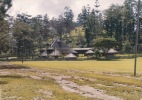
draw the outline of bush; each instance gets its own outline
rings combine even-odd
[[[124,42],[123,51],[126,53],[131,53],[133,49],[133,48],[130,43],[131,42],[126,42],[125,44]]]
[[[138,47],[138,52],[141,53],[142,53],[142,45],[141,43]]]

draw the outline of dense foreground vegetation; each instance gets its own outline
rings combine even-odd
[[[128,100],[140,100],[142,97],[142,66],[141,68],[142,62],[142,58],[138,58],[137,75],[137,77],[133,77],[133,65],[134,60],[132,59],[122,59],[114,61],[98,61],[94,60],[86,61],[28,61],[23,63],[19,62],[10,62],[15,65],[3,65],[3,67],[1,63],[0,70],[0,85],[1,97],[5,100],[12,100],[16,99],[21,100],[57,100],[99,100],[101,99],[106,100],[117,100],[121,99]]]

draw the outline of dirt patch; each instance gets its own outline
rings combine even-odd
[[[7,71],[0,71],[0,75],[10,75],[11,73]]]
[[[34,97],[30,100],[47,100],[42,97]]]
[[[97,89],[94,88],[86,85],[82,86],[79,85],[73,82],[69,81],[66,80],[73,77],[70,76],[58,75],[52,73],[48,73],[43,71],[33,70],[41,76],[51,77],[51,78],[55,79],[58,84],[65,90],[69,92],[77,93],[78,94],[83,96],[92,98],[96,99],[97,97],[97,99],[108,100],[122,100],[119,98],[114,96],[110,96],[106,94],[105,95],[105,91]],[[46,94],[50,97],[53,97],[51,96],[52,94],[52,93],[48,91],[42,90],[37,91],[44,94]],[[96,79],[88,78],[84,78],[86,79],[84,80],[96,81]],[[32,76],[32,78],[37,79],[42,79],[38,76]],[[80,77],[77,76],[73,78],[77,79],[85,79],[82,77],[81,77]]]
[[[29,67],[21,66],[11,64],[8,62],[0,62],[0,69],[29,69]]]
[[[74,79],[77,79],[81,81],[85,80],[92,81],[93,82],[97,80],[97,79],[92,78],[88,78],[76,76],[75,75]]]
[[[40,80],[43,78],[36,76],[29,76],[33,79]]]
[[[8,96],[10,97],[5,97],[0,100],[22,100],[22,97],[12,96]]]
[[[63,89],[67,91],[76,93],[81,95],[87,97],[95,98],[105,100],[122,100],[119,98],[114,96],[110,96],[105,94],[105,91],[97,89],[94,88],[86,85],[82,86],[79,85],[73,82],[65,80],[65,79],[70,78],[72,77],[69,76],[52,76]]]
[[[52,98],[53,93],[51,92],[53,91],[42,90],[44,89],[40,89],[36,92],[41,93],[48,97],[48,98]]]
[[[114,87],[113,86],[109,86],[101,84],[95,84],[98,86],[110,88]]]
[[[141,87],[138,87],[133,85],[129,85],[117,83],[114,83],[114,85],[119,86],[126,87],[130,87],[140,89],[142,89]]]

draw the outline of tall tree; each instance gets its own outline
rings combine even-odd
[[[46,15],[44,15],[43,21],[42,25],[43,23],[42,28],[42,33],[44,45],[45,48],[46,46],[46,50],[49,45],[49,41],[51,34],[50,30],[51,31],[50,23],[48,17],[47,13]]]
[[[97,26],[96,21],[96,14],[94,9],[91,10],[90,6],[89,8],[89,4],[88,7],[83,7],[82,11],[78,16],[78,21],[80,25],[82,25],[85,31],[85,35],[87,46],[88,47],[92,46],[93,39],[97,38],[96,37],[97,32],[96,31],[96,24]]]
[[[125,9],[126,9],[124,17],[124,21],[125,29],[124,27],[125,31],[125,34],[124,32],[125,36],[125,40],[126,39],[131,43],[129,44],[134,45],[135,37],[135,32],[134,34],[135,30],[136,21],[137,9],[137,5],[136,0],[125,0],[124,5]]]
[[[34,46],[34,50],[37,50],[35,51],[37,55],[38,54],[39,56],[40,52],[44,46],[44,44],[43,43],[46,38],[47,35],[45,31],[46,29],[46,27],[43,23],[43,16],[41,15],[37,15],[37,16],[32,18],[32,28],[34,32],[33,35],[34,33],[33,40]],[[44,37],[45,35],[45,39]]]
[[[8,41],[7,41],[9,37],[9,27],[8,22],[9,21],[5,20],[7,16],[6,12],[7,12],[12,5],[12,0],[0,0],[0,53],[3,51],[7,50],[5,49],[8,45]]]
[[[126,7],[125,6],[121,6],[112,4],[107,10],[106,9],[104,14],[105,16],[105,21],[104,26],[106,27],[104,27],[107,33],[108,37],[112,37],[113,39],[113,37],[117,40],[119,48],[122,49],[122,48],[124,41],[127,41],[125,40],[129,39],[129,41],[133,41],[132,38],[129,37],[134,37],[134,19],[133,17],[129,18],[127,18],[131,16],[129,15],[128,17],[128,11]]]
[[[32,35],[33,31],[33,30],[30,24],[30,16],[26,14],[19,14],[18,13],[17,18],[14,23],[13,36],[15,37],[16,41],[17,49],[17,53],[18,57],[24,57],[22,56],[28,57],[32,56],[31,55],[32,50],[33,38],[32,39],[33,33]]]
[[[55,35],[56,35],[55,38],[59,37],[62,41],[63,37],[63,36],[65,32],[65,27],[64,18],[61,14],[58,19],[54,18],[51,20],[51,25],[52,29],[55,29],[56,30]]]
[[[73,12],[69,7],[65,7],[65,10],[63,18],[64,16],[64,24],[66,29],[66,33],[70,33],[70,32],[73,28],[74,27],[73,24],[73,20],[74,16]]]

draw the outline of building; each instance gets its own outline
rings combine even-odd
[[[44,58],[47,54],[47,56],[53,56],[53,57],[57,56],[56,53],[57,55],[58,53],[58,57],[62,55],[62,56],[66,56],[66,55],[71,53],[76,56],[79,56],[77,55],[81,54],[85,55],[86,52],[90,50],[92,51],[92,48],[71,48],[65,43],[59,39],[58,38],[51,44],[50,48],[47,49],[47,52],[46,50],[42,50],[41,53],[42,57],[44,54]]]

